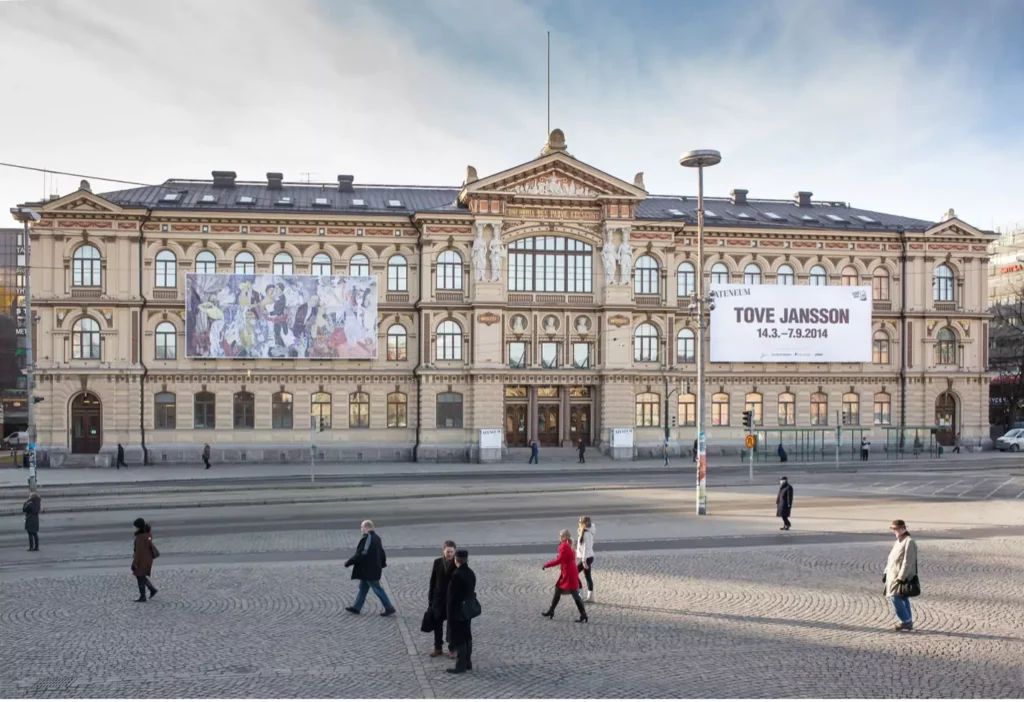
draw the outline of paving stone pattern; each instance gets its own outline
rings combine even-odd
[[[107,569],[66,571],[0,582],[0,697],[543,697],[547,698],[782,697],[953,697],[1018,698],[1024,694],[1024,539],[921,542],[923,596],[914,601],[916,631],[907,635],[889,631],[894,620],[881,593],[880,573],[889,547],[883,544],[598,554],[595,573],[600,603],[589,607],[591,623],[578,626],[571,600],[563,600],[553,622],[539,617],[549,601],[555,573],[541,571],[542,558],[474,557],[484,615],[474,626],[475,671],[462,677],[444,674],[448,661],[426,658],[430,636],[419,633],[430,567],[429,559],[391,558],[385,580],[403,619],[382,619],[373,594],[360,617],[345,613],[356,589],[341,564],[156,567],[154,580],[161,593],[149,604],[133,604],[136,593],[131,575]]]

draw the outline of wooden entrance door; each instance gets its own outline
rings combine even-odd
[[[85,393],[78,396],[73,400],[71,408],[71,452],[77,454],[97,454],[102,446],[102,409],[98,398],[90,393]]]
[[[588,405],[581,405],[577,406],[570,406],[569,429],[571,442],[573,447],[578,447],[581,438],[587,446],[591,444],[591,407]]]
[[[507,447],[524,447],[528,445],[527,426],[527,405],[523,404],[508,404],[505,409],[505,438]]]
[[[543,404],[538,406],[538,443],[542,446],[558,446],[560,443],[559,428],[559,422],[560,406],[556,404]]]
[[[944,392],[936,399],[935,422],[940,428],[937,433],[936,441],[943,446],[950,446],[954,444],[957,425],[957,407],[956,398],[948,392]]]

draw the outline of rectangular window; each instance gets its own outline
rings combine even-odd
[[[543,368],[558,368],[558,342],[543,342],[541,345],[541,364]]]
[[[727,395],[719,394],[715,394],[712,398],[712,426],[729,426],[729,404]]]
[[[463,424],[463,396],[458,393],[445,392],[437,394],[436,414],[438,428],[462,428]]]
[[[890,401],[887,399],[876,399],[874,402],[874,424],[879,425],[891,425],[890,405]]]
[[[679,426],[689,427],[696,425],[696,398],[692,395],[683,395],[678,404],[678,422]]]
[[[194,402],[194,429],[216,429],[215,414],[215,400],[214,396],[211,392],[204,397],[197,396]]]
[[[590,368],[590,344],[583,342],[573,343],[573,368],[582,369]]]
[[[508,361],[510,367],[515,368],[526,368],[526,350],[527,346],[525,342],[510,342],[508,345],[508,352],[509,356]]]
[[[778,426],[795,426],[795,399],[791,394],[780,397],[778,404]]]
[[[387,414],[387,428],[403,428],[407,427],[407,402],[406,395],[399,393],[392,393],[388,395]]]

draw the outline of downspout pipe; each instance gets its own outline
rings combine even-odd
[[[900,238],[901,248],[900,264],[901,268],[900,322],[900,369],[899,373],[900,387],[900,414],[899,423],[900,431],[897,452],[903,447],[906,418],[907,370],[907,306],[908,244],[906,234],[903,226],[897,229]]]
[[[145,335],[143,331],[144,319],[144,314],[148,301],[144,294],[143,253],[145,238],[145,227],[152,216],[152,208],[148,208],[139,225],[138,254],[138,284],[141,303],[139,314],[138,329],[137,351],[139,363],[143,370],[140,381],[140,403],[139,422],[142,448],[143,452],[143,465],[150,465],[146,443],[145,422],[145,388],[148,370],[144,360],[144,339]]]
[[[414,220],[413,225],[417,230],[418,268],[419,275],[417,281],[418,285],[417,298],[415,305],[419,333],[417,339],[418,346],[417,353],[418,362],[414,372],[416,383],[417,406],[415,436],[415,441],[412,458],[415,463],[419,463],[419,454],[421,442],[422,412],[423,405],[422,400],[422,369],[424,365],[423,351],[424,329],[422,306],[422,297],[424,269],[424,253],[423,232]]]

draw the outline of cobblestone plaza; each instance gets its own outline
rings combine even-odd
[[[145,605],[132,603],[134,584],[126,568],[97,567],[4,576],[0,592],[0,697],[759,697],[1020,697],[1024,692],[1024,555],[1024,539],[930,540],[924,537],[920,554],[924,596],[914,601],[916,630],[909,635],[891,632],[893,618],[881,593],[880,575],[889,546],[884,542],[601,554],[595,575],[600,603],[590,606],[590,624],[575,625],[571,603],[563,603],[553,622],[541,618],[555,577],[540,570],[542,556],[481,556],[473,558],[484,615],[475,626],[475,671],[462,677],[443,673],[449,662],[428,658],[429,636],[419,632],[429,572],[428,558],[404,558],[393,548],[384,583],[399,609],[399,617],[382,619],[373,598],[358,618],[345,612],[356,590],[340,560],[303,563],[204,564],[155,568],[159,596]]]

